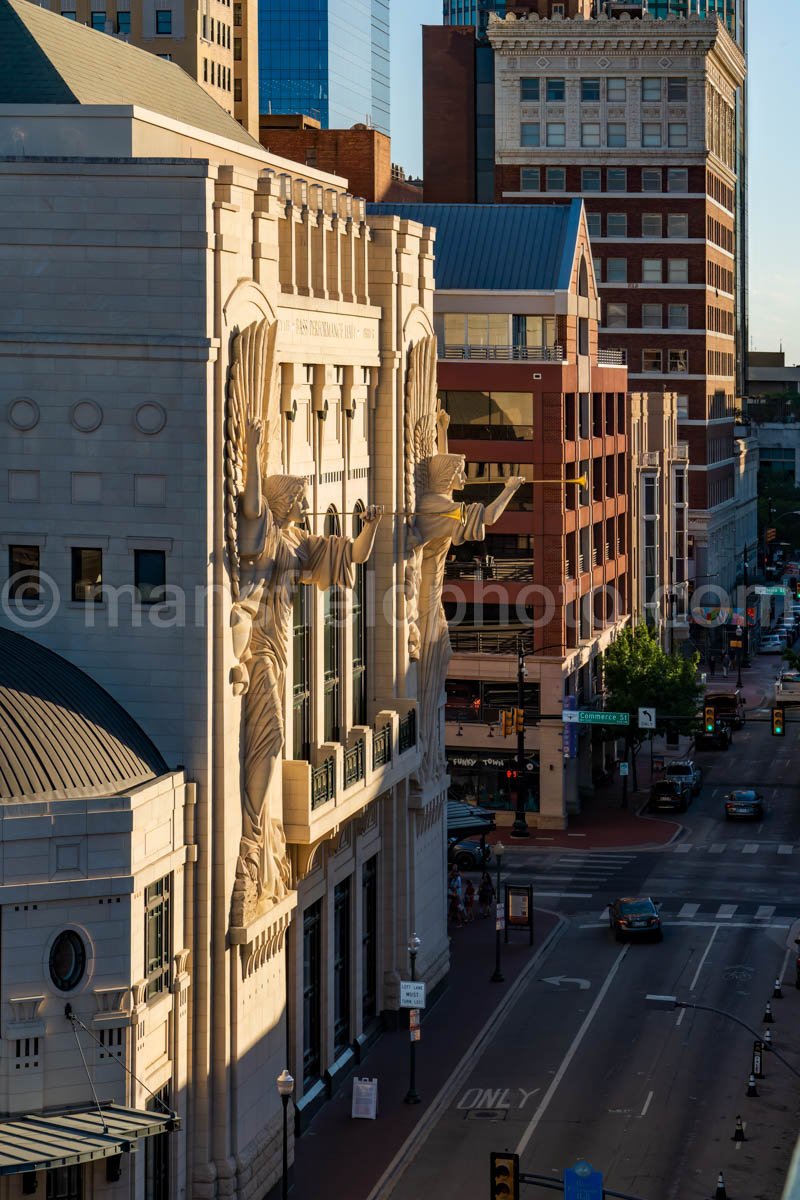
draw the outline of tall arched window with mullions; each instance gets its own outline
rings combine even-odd
[[[351,596],[352,660],[352,725],[367,725],[367,663],[366,564],[356,564],[354,568],[354,585]],[[363,505],[359,502],[355,507],[353,526],[353,536],[357,537],[362,527]]]
[[[310,675],[311,653],[309,587],[298,582],[295,593],[293,611],[293,746],[292,757],[296,760],[307,760],[310,756],[311,724],[311,698]]]
[[[324,740],[328,742],[339,741],[340,735],[341,687],[341,616],[343,609],[343,597],[341,588],[334,586],[324,591],[323,612],[324,721]],[[326,515],[324,529],[325,536],[342,536],[338,515],[332,507]]]

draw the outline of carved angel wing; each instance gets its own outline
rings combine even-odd
[[[231,365],[226,404],[224,457],[225,492],[225,533],[233,598],[238,601],[240,586],[240,559],[237,534],[237,506],[250,470],[258,470],[263,477],[274,468],[280,472],[282,452],[276,354],[277,323],[263,319],[248,326],[235,335],[232,346]],[[247,432],[254,421],[264,421],[265,429],[261,441],[261,462],[247,462]]]
[[[405,503],[407,519],[413,519],[417,500],[425,490],[425,476],[428,459],[436,453],[439,437],[438,420],[439,406],[436,378],[437,362],[436,339],[434,335],[422,339],[411,348],[406,388],[404,440],[406,469],[405,476]]]

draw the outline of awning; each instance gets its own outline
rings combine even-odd
[[[72,1109],[46,1114],[27,1114],[0,1122],[0,1176],[57,1168],[109,1157],[134,1150],[138,1139],[176,1130],[179,1126],[178,1118],[170,1114],[133,1109],[109,1103],[93,1108]]]
[[[495,819],[494,814],[485,810],[479,809],[472,805],[454,800],[447,800],[447,836],[475,835],[495,831]]]

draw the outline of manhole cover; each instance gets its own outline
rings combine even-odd
[[[482,1109],[471,1109],[465,1115],[465,1120],[474,1120],[486,1122],[496,1122],[505,1120],[507,1115],[507,1109]]]

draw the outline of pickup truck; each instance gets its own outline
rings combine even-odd
[[[664,777],[669,780],[675,780],[682,784],[689,786],[693,795],[698,795],[701,789],[703,774],[701,769],[691,759],[673,761],[667,764]]]
[[[800,671],[783,671],[776,680],[774,690],[775,701],[779,703],[783,702],[800,703]]]

